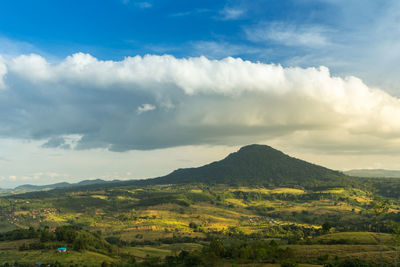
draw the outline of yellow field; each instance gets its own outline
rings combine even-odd
[[[231,192],[239,191],[246,192],[255,192],[267,194],[272,194],[270,193],[279,194],[285,193],[288,194],[301,194],[305,193],[305,191],[300,189],[290,188],[276,188],[272,189],[260,188],[254,188],[242,187],[238,187],[240,188],[230,189]]]

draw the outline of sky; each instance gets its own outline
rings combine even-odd
[[[268,144],[291,155],[338,170],[361,168],[400,169],[400,18],[400,2],[393,0],[378,1],[346,0],[220,0],[216,1],[158,0],[139,1],[129,0],[65,0],[53,1],[8,0],[0,2],[0,188],[9,188],[23,184],[48,184],[62,181],[75,182],[85,179],[135,179],[161,176],[177,168],[199,166],[222,158],[244,145],[253,143]]]

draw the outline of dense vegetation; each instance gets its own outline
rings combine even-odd
[[[374,208],[377,202],[371,192],[353,188],[333,188],[325,190],[306,190],[297,188],[229,187],[222,185],[191,184],[170,186],[127,186],[87,191],[52,191],[32,193],[0,199],[2,229],[10,229],[0,234],[0,251],[3,243],[15,248],[5,254],[0,252],[0,263],[13,263],[12,258],[20,253],[27,253],[32,257],[25,263],[41,260],[43,255],[48,255],[48,262],[62,264],[72,261],[77,262],[76,257],[92,257],[91,253],[105,257],[95,263],[122,264],[131,264],[155,266],[183,266],[200,258],[199,264],[209,267],[212,262],[204,261],[206,250],[217,241],[224,246],[223,252],[214,257],[215,265],[224,262],[285,262],[277,256],[268,256],[271,240],[275,240],[280,252],[292,262],[320,263],[318,250],[333,249],[325,262],[338,264],[344,259],[334,246],[350,246],[349,251],[358,250],[361,245],[366,253],[377,253],[379,249],[378,238],[385,240],[384,257],[388,263],[393,259],[393,244],[390,236],[393,232],[393,226],[385,222],[399,221],[400,202],[389,198],[386,204],[391,208],[377,217]],[[69,248],[68,255],[53,254],[58,245]],[[314,252],[305,258],[298,256],[305,247]],[[339,235],[350,230],[354,234]],[[378,263],[373,258],[369,263]],[[378,231],[383,234],[373,234]]]
[[[253,145],[246,147],[222,160],[200,168],[179,170],[165,177],[144,181],[131,181],[80,185],[8,196],[0,198],[0,264],[29,265],[38,261],[58,266],[214,266],[254,263],[277,263],[287,266],[293,266],[298,263],[317,264],[331,266],[372,266],[381,262],[388,264],[394,262],[400,234],[398,222],[400,222],[400,182],[395,179],[376,179],[356,178],[290,157],[269,147]],[[60,246],[68,249],[68,253],[59,253],[55,250]]]

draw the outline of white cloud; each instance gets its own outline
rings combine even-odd
[[[245,14],[245,10],[241,8],[235,7],[226,7],[220,11],[220,13],[222,16],[221,20],[235,20],[240,18]]]
[[[13,39],[8,38],[0,34],[0,54],[4,55],[4,57],[13,56],[23,53],[30,53],[35,52],[37,53],[42,52],[36,47],[29,43]]]
[[[253,47],[246,45],[239,45],[233,44],[223,41],[200,41],[192,43],[193,49],[197,55],[206,55],[209,57],[219,59],[230,56],[236,56],[242,54],[245,50],[247,54],[260,55],[263,53],[266,53],[267,49],[261,49]]]
[[[249,40],[255,42],[268,42],[272,41],[282,45],[288,46],[303,47],[313,47],[311,48],[323,47],[331,44],[326,35],[329,30],[321,26],[315,25],[298,25],[290,24],[282,22],[274,22],[272,23],[262,23],[254,27],[246,28],[245,32]]]
[[[222,60],[210,60],[204,57],[178,59],[172,56],[162,56],[128,57],[121,61],[103,61],[79,52],[54,65],[38,55],[28,55],[4,60],[7,71],[6,85],[8,89],[0,91],[0,136],[24,139],[47,140],[45,147],[57,147],[66,144],[65,136],[81,136],[80,140],[70,144],[78,149],[103,148],[115,151],[140,150],[203,144],[238,145],[268,140],[289,140],[293,145],[300,146],[304,145],[316,150],[356,153],[387,153],[400,152],[400,120],[394,119],[400,117],[400,100],[379,89],[369,87],[355,77],[332,77],[327,68],[285,68],[279,65],[256,63],[233,58],[226,58]],[[140,116],[145,111],[156,110],[148,116]]]
[[[37,81],[48,80],[52,79],[50,78],[51,72],[49,63],[42,57],[38,55],[34,54],[28,55],[22,55],[12,59],[8,65],[11,72],[16,73],[23,73],[26,79],[30,80],[30,81],[35,83]]]
[[[199,8],[201,9],[193,9],[181,12],[173,13],[169,14],[168,16],[173,18],[174,17],[176,18],[189,16],[190,15],[204,15],[205,13],[209,13],[213,11],[209,9]]]
[[[139,106],[137,110],[138,115],[139,114],[149,111],[155,110],[156,108],[156,106],[149,104],[144,104],[140,106]]]
[[[3,57],[0,56],[0,89],[4,89],[5,88],[5,84],[4,79],[7,73],[7,68],[4,61]]]
[[[353,75],[361,78],[370,85],[377,86],[395,95],[400,97],[400,68],[398,63],[400,59],[400,2],[395,0],[387,0],[383,6],[382,1],[374,0],[369,1],[317,0],[299,2],[300,9],[310,11],[292,16],[289,12],[286,17],[274,22],[269,21],[253,25],[244,26],[245,38],[258,47],[263,46],[274,51],[266,59],[279,62],[287,66],[317,66],[322,65],[327,66],[335,73],[342,76]],[[310,8],[310,2],[320,2],[321,8]],[[262,55],[256,58],[265,59]]]

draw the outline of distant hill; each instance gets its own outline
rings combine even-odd
[[[1,189],[0,187],[0,198],[2,196],[9,195],[12,191],[12,189]]]
[[[356,169],[352,170],[346,171],[344,173],[351,176],[361,177],[374,178],[400,178],[400,170],[394,170],[376,169]]]
[[[26,184],[15,187],[14,190],[36,190],[51,189],[68,186],[72,185],[71,184],[66,182],[61,182],[63,183],[59,183],[47,185],[36,185]]]
[[[27,184],[16,187],[14,190],[23,190],[30,191],[47,190],[51,189],[67,187],[74,186],[81,186],[95,184],[107,183],[109,182],[101,179],[96,179],[94,180],[84,180],[80,182],[76,183],[72,183],[64,182],[46,185],[35,185]]]
[[[341,184],[348,178],[345,174],[298,159],[289,156],[280,151],[265,145],[249,145],[242,148],[238,151],[229,155],[225,159],[197,168],[179,169],[166,176],[145,181],[151,184],[173,184],[196,183],[222,184],[239,185],[269,185],[273,186],[286,185],[293,185],[309,187],[322,186],[334,184]]]

